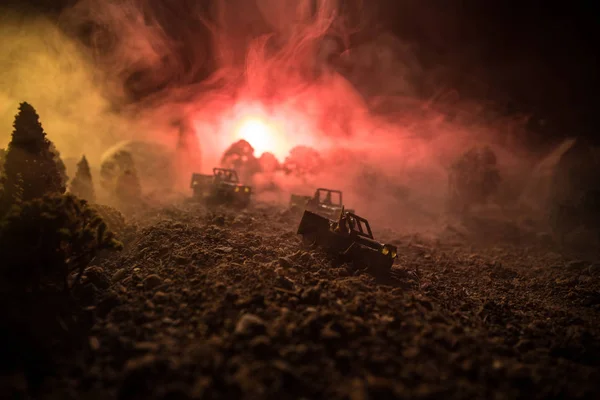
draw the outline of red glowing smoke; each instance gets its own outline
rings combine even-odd
[[[124,117],[136,121],[139,129],[131,134],[134,138],[158,141],[174,149],[179,142],[182,185],[191,171],[206,172],[219,163],[223,152],[234,142],[244,138],[254,147],[256,158],[265,152],[273,153],[282,164],[292,148],[303,146],[314,148],[327,159],[346,160],[327,164],[321,175],[303,185],[326,185],[349,188],[363,196],[365,188],[356,185],[366,167],[375,169],[389,185],[410,187],[412,196],[438,205],[445,194],[446,168],[452,159],[475,141],[487,141],[493,131],[478,106],[459,107],[463,102],[459,94],[449,98],[437,86],[438,69],[432,74],[426,74],[409,47],[392,35],[370,30],[369,21],[362,18],[370,8],[368,2],[323,0],[217,0],[202,10],[196,1],[160,3],[154,0],[104,1],[82,0],[63,16],[63,24],[73,28],[92,25],[101,27],[88,40],[91,53],[106,78],[107,92]],[[179,129],[173,126],[173,120],[186,120],[194,134],[181,141]],[[392,190],[378,195],[377,199],[396,196]],[[425,97],[419,87],[435,88]],[[352,35],[359,31],[362,38],[359,43]],[[441,98],[446,108],[440,107]]]

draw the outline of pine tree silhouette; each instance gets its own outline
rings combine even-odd
[[[91,173],[89,163],[84,155],[77,165],[77,169],[76,174],[74,178],[70,184],[70,192],[78,197],[86,200],[90,203],[95,203],[95,193],[93,185]]]
[[[12,137],[5,156],[3,183],[4,188],[0,211],[5,211],[18,200],[25,201],[43,197],[45,194],[64,193],[66,189],[63,175],[60,165],[57,161],[58,155],[43,129],[36,111],[30,104],[24,102],[19,105],[19,111],[14,120]]]

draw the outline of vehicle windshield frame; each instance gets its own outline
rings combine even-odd
[[[239,178],[236,171],[232,169],[218,168],[213,168],[213,174],[216,179],[222,181],[230,183],[240,183]]]
[[[358,235],[369,238],[374,240],[373,234],[369,224],[367,220],[355,214],[347,212],[346,215],[354,219],[356,223],[352,229],[352,232],[354,232]]]
[[[315,193],[315,196],[319,204],[324,205],[328,205],[340,207],[343,205],[342,192],[338,190],[334,190],[323,188],[318,188]],[[331,194],[331,203],[325,203],[324,200],[327,196],[328,193]],[[334,195],[337,195],[338,202],[334,201]]]

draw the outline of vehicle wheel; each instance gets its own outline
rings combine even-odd
[[[314,233],[307,233],[302,235],[302,241],[304,246],[307,247],[313,247],[316,243],[317,239],[317,235]]]
[[[355,271],[355,273],[366,273],[370,271],[370,263],[368,258],[363,256],[364,255],[360,254],[354,257],[352,264],[353,268]]]

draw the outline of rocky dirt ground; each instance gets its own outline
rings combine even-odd
[[[600,263],[567,259],[541,245],[512,244],[474,247],[463,239],[447,237],[438,241],[380,231],[379,239],[393,242],[399,246],[399,257],[394,268],[395,279],[383,283],[333,262],[317,250],[303,250],[295,231],[298,218],[271,206],[255,206],[243,212],[228,210],[208,211],[197,205],[186,204],[154,211],[136,219],[137,230],[122,253],[98,261],[87,273],[85,287],[78,293],[94,320],[81,348],[55,366],[56,377],[43,384],[44,398],[137,399],[379,399],[396,398],[437,399],[600,398]]]

